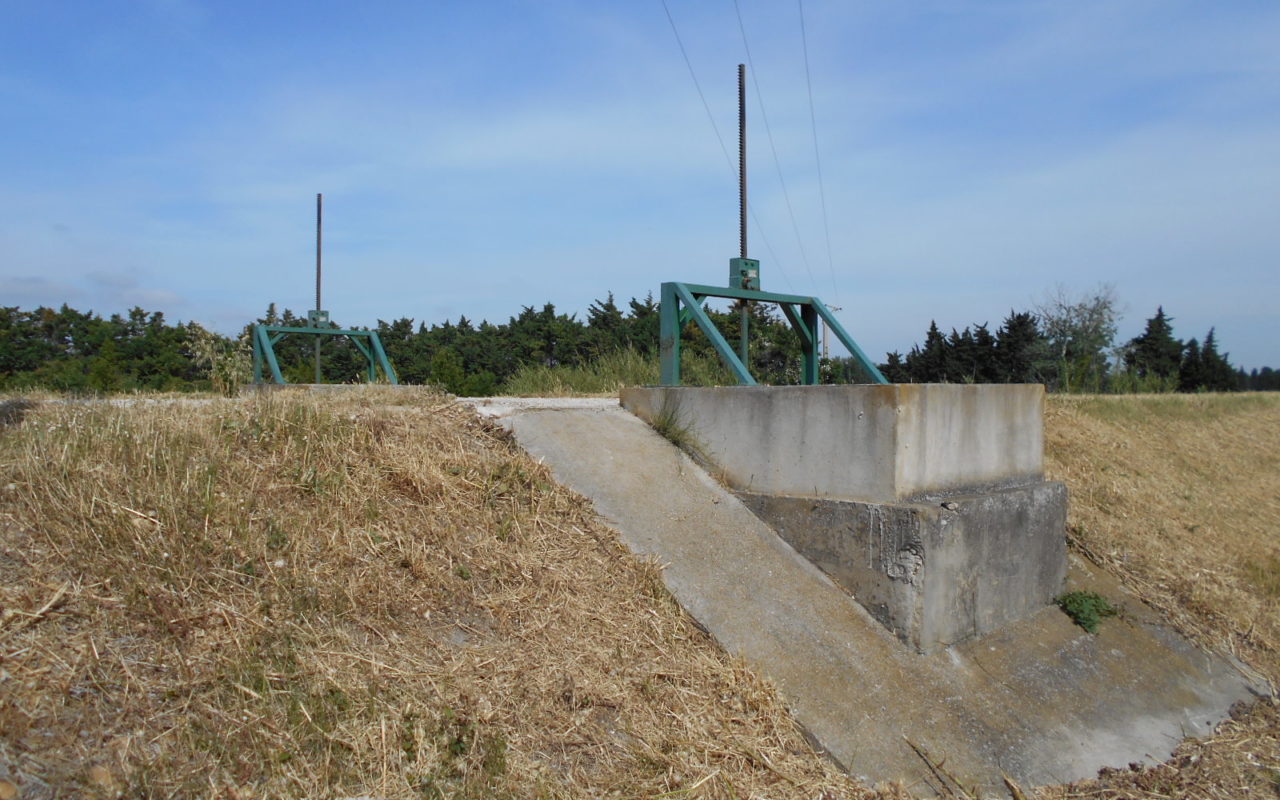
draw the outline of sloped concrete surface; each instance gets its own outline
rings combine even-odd
[[[1093,775],[1101,767],[1165,758],[1183,737],[1205,734],[1224,717],[1231,703],[1256,691],[1239,670],[1222,658],[1206,656],[1163,628],[1133,600],[1125,603],[1132,613],[1106,622],[1099,636],[1087,635],[1053,607],[979,639],[923,657],[906,648],[826,576],[796,552],[697,465],[614,401],[532,402],[475,401],[478,411],[500,419],[528,452],[547,463],[559,481],[590,498],[631,549],[664,563],[666,584],[688,613],[731,653],[740,656],[777,684],[801,726],[847,771],[874,781],[901,779],[925,796],[936,791],[940,781],[916,747],[964,782],[996,791],[1002,771],[1025,785],[1057,783]],[[1103,591],[1113,599],[1123,598],[1123,589],[1074,566],[1072,581],[1103,581]]]

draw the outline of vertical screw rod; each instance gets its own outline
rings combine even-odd
[[[739,206],[740,258],[748,258],[747,231],[747,188],[746,163],[745,64],[738,64],[738,117],[739,139]],[[739,302],[740,314],[740,331],[739,354],[744,366],[748,366],[749,350],[749,321],[748,302],[743,300]]]
[[[316,295],[315,306],[317,311],[322,309],[321,283],[322,273],[322,194],[317,192],[316,201],[316,282],[315,291]],[[321,337],[317,334],[314,341],[314,359],[315,383],[319,385],[322,381],[321,364]]]
[[[322,212],[323,197],[321,193],[317,193],[316,198],[316,264],[315,307],[317,311],[322,309],[321,285],[322,267]]]
[[[739,197],[740,258],[748,258],[747,233],[747,207],[746,136],[745,83],[745,64],[738,64],[738,117],[739,139]]]

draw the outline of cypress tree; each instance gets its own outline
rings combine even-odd
[[[1044,343],[1035,315],[1030,312],[1011,312],[996,333],[994,349],[994,370],[993,381],[1008,383],[1025,383],[1038,382],[1036,371],[1036,362],[1041,357]]]
[[[1179,391],[1186,392],[1194,392],[1204,388],[1206,381],[1205,361],[1199,343],[1193,337],[1185,346],[1182,361],[1179,372]]]
[[[1228,354],[1219,354],[1216,346],[1215,329],[1211,328],[1204,341],[1201,352],[1204,376],[1204,387],[1211,391],[1234,391],[1237,387],[1235,372],[1228,361]]]
[[[1183,358],[1183,344],[1172,335],[1171,318],[1166,317],[1161,306],[1156,315],[1148,320],[1144,333],[1130,341],[1128,351],[1125,356],[1126,366],[1135,371],[1140,378],[1154,377],[1159,378],[1171,378],[1179,375]]]

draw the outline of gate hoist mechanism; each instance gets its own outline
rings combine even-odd
[[[746,128],[745,107],[745,65],[738,64],[739,144],[739,211],[740,255],[730,260],[728,288],[678,282],[661,283],[660,314],[661,385],[680,385],[681,331],[692,320],[707,337],[717,353],[741,385],[757,385],[748,368],[748,303],[759,302],[776,303],[801,340],[803,358],[800,383],[811,386],[820,382],[820,318],[874,383],[889,383],[819,298],[761,291],[760,262],[747,256]],[[737,300],[741,315],[741,337],[736,353],[702,307],[703,300],[710,297]]]

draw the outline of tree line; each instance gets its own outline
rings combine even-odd
[[[1074,299],[1060,289],[1031,311],[1011,311],[994,334],[984,322],[944,335],[932,321],[922,344],[914,346],[905,356],[898,352],[889,353],[881,372],[892,382],[1044,383],[1051,391],[1082,392],[1173,392],[1268,390],[1280,389],[1280,377],[1269,367],[1247,373],[1230,365],[1229,354],[1220,352],[1213,327],[1201,339],[1180,340],[1173,335],[1172,321],[1161,305],[1147,321],[1143,333],[1124,343],[1115,343],[1118,314],[1114,292],[1105,287],[1090,295]]]
[[[1117,317],[1115,296],[1106,289],[1078,299],[1060,292],[1031,310],[1011,311],[994,333],[985,322],[945,334],[932,322],[922,342],[905,353],[891,352],[879,369],[893,382],[1042,382],[1052,391],[1083,392],[1280,390],[1280,372],[1267,367],[1249,373],[1231,366],[1212,329],[1201,339],[1180,340],[1173,336],[1172,319],[1159,307],[1140,336],[1118,345],[1114,342]],[[223,337],[193,322],[170,324],[161,313],[135,308],[106,318],[63,305],[60,309],[0,307],[0,389],[44,388],[74,392],[202,390],[248,380],[248,324],[238,337]],[[588,366],[607,353],[628,349],[656,359],[658,350],[658,305],[651,296],[619,304],[611,294],[591,304],[583,318],[557,311],[553,304],[526,307],[503,323],[473,322],[465,317],[430,325],[407,318],[378,322],[375,328],[403,384],[435,384],[458,395],[492,395],[524,367]],[[763,384],[799,383],[801,341],[772,305],[753,304],[749,308],[751,370]],[[365,359],[348,340],[336,337],[323,344],[323,379],[327,382],[361,381]],[[289,335],[275,347],[285,378],[291,382],[313,381],[313,339]],[[832,383],[866,380],[852,359],[838,357],[822,361],[822,380]],[[707,310],[730,343],[738,340],[740,316],[736,310]],[[257,323],[304,327],[307,319],[271,304]],[[684,351],[714,357],[710,343],[692,323],[683,332]]]

